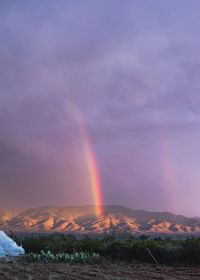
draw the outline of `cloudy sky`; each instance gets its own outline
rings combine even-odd
[[[80,132],[71,100],[75,103],[83,118],[98,166],[104,204],[118,204],[137,209],[174,212],[192,216],[200,215],[200,44],[199,28],[200,24],[199,10],[200,4],[199,0],[170,0],[166,1],[154,0],[53,0],[24,0],[18,1],[0,0],[0,201],[1,207],[31,207],[45,205],[81,205],[93,203],[89,177]]]

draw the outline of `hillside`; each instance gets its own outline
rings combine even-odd
[[[103,215],[99,217],[94,216],[94,206],[83,206],[81,207],[75,206],[73,207],[47,207],[33,208],[25,210],[16,210],[0,209],[0,230],[18,230],[16,231],[44,232],[48,231],[51,232],[94,233],[100,233],[118,231],[126,231],[132,233],[144,234],[145,233],[183,233],[187,234],[200,232],[200,220],[193,218],[189,218],[179,215],[175,215],[168,212],[149,212],[141,210],[134,210],[120,206],[105,206]]]

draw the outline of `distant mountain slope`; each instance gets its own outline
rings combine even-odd
[[[193,218],[187,218],[183,216],[174,214],[167,212],[149,212],[141,210],[134,210],[120,206],[105,206],[103,215],[99,217],[94,216],[94,206],[75,206],[73,207],[47,207],[33,208],[25,210],[14,210],[0,209],[0,230],[12,230],[36,232],[40,231],[61,232],[88,233],[100,233],[118,231],[126,231],[132,233],[181,233],[200,233],[200,220]]]

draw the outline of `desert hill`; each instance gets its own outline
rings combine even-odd
[[[8,230],[36,232],[47,232],[45,231],[54,232],[87,233],[109,233],[115,231],[124,231],[132,233],[144,234],[153,233],[186,233],[184,234],[200,233],[200,219],[189,218],[179,215],[175,215],[168,212],[151,212],[140,210],[132,210],[132,209],[120,206],[105,206],[103,215],[99,217],[94,216],[94,207],[90,206],[51,207],[45,207],[33,208],[25,210],[16,210],[0,209],[0,230]]]

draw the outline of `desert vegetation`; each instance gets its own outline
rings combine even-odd
[[[82,263],[107,263],[119,261],[130,263],[134,261],[140,263],[153,263],[157,262],[162,265],[187,265],[191,266],[200,264],[200,237],[188,237],[182,240],[174,240],[169,237],[162,238],[160,237],[153,238],[143,235],[137,238],[129,234],[113,234],[93,238],[86,236],[80,239],[71,235],[57,234],[43,235],[36,237],[25,237],[21,238],[13,237],[15,241],[25,249],[27,260],[32,261],[57,262]]]
[[[92,279],[118,280],[141,279],[160,279],[167,280],[172,279],[176,280],[181,279],[189,280],[194,279],[200,279],[200,271],[199,267],[200,261],[200,238],[188,237],[182,240],[174,240],[168,237],[162,238],[151,238],[145,235],[136,238],[130,234],[124,233],[119,234],[113,233],[114,234],[93,238],[87,236],[80,238],[71,235],[57,234],[52,234],[40,235],[37,237],[25,236],[27,237],[11,236],[20,246],[22,244],[26,252],[25,256],[5,259],[0,259],[0,280],[37,279],[37,280],[46,279],[50,280],[57,279],[89,280]],[[154,263],[156,259],[158,264]]]
[[[83,252],[71,254],[66,253],[62,253],[54,254],[50,251],[49,250],[46,254],[42,249],[40,253],[30,253],[26,255],[26,259],[30,262],[39,262],[41,261],[47,263],[55,262],[70,263],[83,263],[81,264],[89,263],[94,264],[92,263],[97,263],[99,259],[99,254],[95,253],[90,254],[88,253]]]

